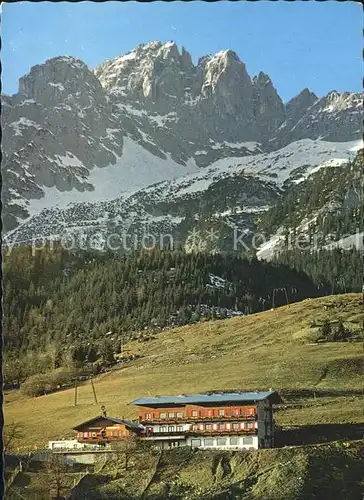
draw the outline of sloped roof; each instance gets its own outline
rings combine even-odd
[[[100,415],[95,417],[80,424],[73,428],[73,430],[78,430],[86,425],[93,423],[100,419],[107,420],[113,423],[124,424],[126,427],[131,428],[140,428],[140,426],[139,425],[132,422],[114,417]]]
[[[165,404],[195,404],[212,403],[237,402],[260,401],[271,397],[272,402],[280,402],[280,397],[276,391],[266,391],[264,392],[245,392],[223,393],[197,394],[186,395],[168,396],[152,397],[140,398],[133,401],[129,404],[139,405],[143,406]]]

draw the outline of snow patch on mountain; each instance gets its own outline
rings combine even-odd
[[[73,203],[106,201],[121,197],[125,198],[137,191],[153,184],[180,176],[186,173],[194,173],[199,170],[194,160],[189,160],[185,166],[176,163],[169,157],[162,159],[152,154],[129,137],[125,137],[122,156],[117,158],[116,164],[100,168],[94,167],[86,180],[91,186],[90,190],[79,191],[74,189],[69,191],[60,191],[55,187],[42,187],[45,194],[43,198],[30,200],[29,205],[30,215],[39,214],[43,209],[54,207],[64,208]],[[58,160],[63,167],[70,166],[81,166],[81,162],[70,154],[65,157],[59,157]]]
[[[23,129],[27,127],[33,127],[37,129],[41,129],[41,126],[32,120],[27,119],[29,118],[21,117],[16,121],[9,124],[10,127],[14,129],[15,133],[14,135],[19,136],[21,136],[23,132]]]
[[[281,234],[276,234],[263,244],[261,245],[256,254],[257,259],[262,260],[266,260],[268,261],[272,259],[274,255],[279,249],[283,247],[284,243],[284,238]]]
[[[148,189],[148,191],[159,190],[161,199],[172,199],[207,190],[210,185],[223,178],[239,175],[250,175],[260,178],[265,181],[269,181],[281,186],[299,169],[301,177],[308,176],[316,169],[334,165],[342,165],[350,159],[350,149],[359,148],[362,141],[354,141],[346,143],[330,143],[318,140],[305,139],[291,144],[277,151],[241,157],[229,157],[218,160],[211,165],[195,173],[191,173]]]

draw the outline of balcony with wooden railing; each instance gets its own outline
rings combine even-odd
[[[161,417],[151,418],[147,419],[147,418],[140,416],[139,419],[139,423],[144,424],[173,424],[193,422],[204,422],[209,421],[213,422],[220,421],[224,421],[228,422],[235,421],[257,421],[257,415],[239,414],[241,415],[227,415],[209,416],[205,415],[195,416],[171,417],[159,418]]]
[[[124,437],[126,436],[108,436],[104,438],[100,437],[100,436],[84,438],[79,438],[77,439],[79,443],[83,443],[86,444],[88,443],[93,444],[98,444],[103,445],[101,444],[112,442],[119,441],[126,438]]]
[[[148,437],[175,436],[182,436],[180,435],[189,436],[218,436],[241,435],[257,435],[257,429],[253,428],[251,429],[190,429],[178,431],[161,431],[155,432],[147,431],[143,436]]]
[[[113,435],[109,433],[103,434],[105,433],[97,432],[96,431],[95,436],[90,436],[86,437],[82,436],[78,436],[76,440],[80,443],[88,444],[86,443],[104,445],[105,443],[114,442],[120,441],[126,438],[127,436],[121,434]]]

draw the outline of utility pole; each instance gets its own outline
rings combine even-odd
[[[272,309],[274,309],[275,305],[275,298],[276,292],[282,291],[286,294],[285,295],[287,306],[289,306],[288,294],[287,293],[286,287],[281,287],[283,288],[274,288],[273,290],[272,305]]]
[[[283,289],[284,290],[287,304],[288,308],[289,307],[289,303],[287,291],[285,286]]]
[[[364,232],[362,236],[361,235],[362,241],[362,290],[362,301],[364,306]],[[362,171],[362,176],[360,194],[360,211],[362,211],[364,206],[364,165]],[[359,251],[360,249],[360,242],[359,244]]]
[[[77,405],[77,378],[76,376],[75,383],[75,388],[74,403],[75,408]]]
[[[364,164],[361,168],[361,176],[359,173],[360,181],[360,185],[359,190],[360,188],[359,197],[359,232],[360,230],[360,216],[362,215],[364,216],[363,210],[364,204]],[[364,234],[363,234],[361,243],[361,245],[359,241],[359,246],[358,250],[363,252],[362,253],[361,257],[362,261],[362,271],[361,269],[362,275],[362,303],[364,306]],[[364,229],[363,225],[361,229]],[[363,322],[363,328],[364,326],[364,320]]]
[[[96,398],[96,393],[94,385],[92,378],[91,379],[90,378],[91,382],[94,398],[95,402],[95,404],[98,404],[97,397]]]

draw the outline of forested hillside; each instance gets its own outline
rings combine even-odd
[[[120,341],[142,330],[155,329],[215,318],[220,318],[261,311],[271,307],[274,293],[274,305],[280,305],[316,295],[316,286],[307,275],[280,264],[274,264],[244,259],[235,255],[231,256],[213,255],[206,253],[186,253],[182,251],[141,250],[124,257],[107,253],[85,253],[81,254],[68,252],[59,245],[32,252],[30,247],[17,247],[4,259],[4,336],[6,353],[17,358],[24,353],[42,353],[47,355],[46,367],[53,368],[61,365],[65,356],[72,355],[79,361],[95,361],[101,349],[120,352]],[[36,365],[35,356],[32,365]]]
[[[362,148],[353,161],[339,167],[328,167],[320,169],[307,178],[298,171],[296,182],[286,187],[284,196],[271,208],[257,218],[258,228],[268,235],[272,235],[279,230],[284,237],[286,245],[294,246],[296,238],[301,235],[300,242],[301,246],[320,248],[351,235],[362,232],[364,228],[364,174],[364,150]]]
[[[306,273],[314,282],[318,286],[318,291],[330,288],[330,293],[337,293],[341,291],[360,292],[363,284],[364,268],[363,252],[354,248],[347,250],[338,248],[330,250],[324,249],[315,251],[294,249],[285,251],[277,255],[272,261],[278,264],[282,264]]]

